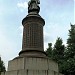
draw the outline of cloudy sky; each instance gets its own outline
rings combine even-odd
[[[18,56],[19,51],[21,50],[22,44],[22,26],[21,22],[23,18],[27,15],[27,9],[28,5],[27,4],[29,0],[0,0],[0,54],[2,58],[6,65],[7,67],[7,63],[9,59],[10,60],[17,56]],[[41,3],[40,6],[41,7],[40,14],[45,20],[44,33],[44,46],[46,51],[47,45],[47,44],[51,42],[54,43],[56,42],[54,41],[58,38],[56,37],[61,37],[63,39],[63,43],[66,44],[66,40],[68,37],[68,31],[70,28],[70,21],[73,25],[75,22],[74,23],[75,19],[74,21],[75,14],[74,16],[75,10],[74,8],[75,6],[74,4],[75,0],[40,0]]]

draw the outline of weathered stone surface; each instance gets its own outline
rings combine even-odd
[[[48,63],[49,69],[54,71],[58,72],[58,64],[55,62],[49,59],[48,58]]]
[[[27,75],[27,71],[25,70],[19,70],[17,75]]]
[[[23,69],[28,70],[52,70],[56,72],[58,72],[58,64],[51,60],[47,58],[43,58],[29,57],[23,57],[21,58],[17,58],[13,60],[9,61],[8,67],[8,71],[17,70]]]
[[[18,58],[20,59],[15,59],[8,62],[8,71],[16,70],[23,69],[24,69],[24,64],[25,66],[24,61],[25,63],[24,58]]]
[[[14,71],[8,71],[4,74],[0,74],[3,75],[62,75],[64,74],[60,74],[57,72],[49,70],[18,70]]]
[[[7,75],[18,75],[18,71],[8,71],[4,74]]]
[[[33,57],[18,57],[20,58],[16,58],[10,61],[9,62],[8,67],[8,71],[4,73],[0,74],[3,75],[62,75],[64,74],[59,74],[58,69],[58,64],[51,60],[47,58]]]
[[[2,72],[1,75],[5,75],[5,72]]]

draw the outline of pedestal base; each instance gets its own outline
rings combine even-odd
[[[8,71],[4,73],[0,74],[3,75],[61,75],[63,74],[59,74],[58,68],[58,64],[51,60],[45,57],[18,57],[14,59],[10,61],[9,60],[8,67]]]
[[[64,75],[57,72],[49,70],[18,70],[16,71],[9,71],[5,73],[0,74],[2,75]]]

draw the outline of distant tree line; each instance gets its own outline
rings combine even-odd
[[[48,57],[53,60],[57,62],[59,67],[59,72],[63,73],[65,75],[75,75],[75,25],[72,25],[71,23],[71,29],[69,31],[69,36],[66,43],[67,43],[66,47],[63,43],[63,42],[62,38],[58,37],[56,40],[55,45],[54,43],[54,47],[52,47],[52,43],[48,43],[48,47],[46,51]]]

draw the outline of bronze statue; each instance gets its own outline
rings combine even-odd
[[[39,13],[40,7],[39,8],[40,1],[38,0],[30,0],[28,3],[28,12],[31,12],[35,10],[36,13],[36,10],[38,14]]]

